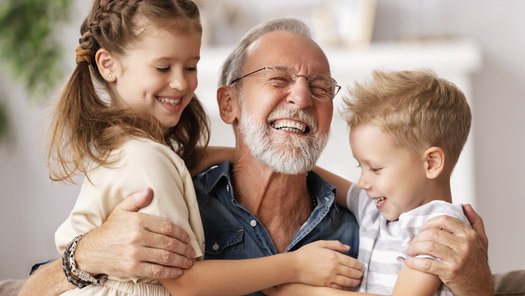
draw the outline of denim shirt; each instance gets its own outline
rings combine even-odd
[[[275,247],[270,236],[265,228],[256,217],[235,200],[230,173],[230,162],[225,162],[194,178],[194,183],[205,233],[205,259],[240,259],[255,258],[277,254]],[[309,172],[307,178],[307,186],[310,194],[318,200],[318,204],[285,251],[293,251],[308,243],[320,240],[338,240],[351,247],[348,254],[356,259],[359,243],[359,234],[358,225],[354,216],[351,212],[335,203],[335,188],[313,172]],[[249,295],[264,295],[259,292]]]

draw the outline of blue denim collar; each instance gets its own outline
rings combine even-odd
[[[309,171],[307,177],[307,182],[308,190],[312,196],[316,198],[319,205],[326,207],[330,207],[334,203],[336,191],[337,189],[313,171]],[[198,177],[201,181],[203,186],[204,192],[207,196],[211,192],[217,190],[223,190],[223,187],[216,188],[223,178],[230,184],[232,184],[232,177],[230,173],[232,165],[228,160],[224,162],[212,167]]]

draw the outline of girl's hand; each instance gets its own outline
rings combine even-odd
[[[350,247],[338,241],[317,241],[302,247],[295,251],[298,258],[297,263],[298,282],[316,286],[321,286],[342,289],[352,288],[359,285],[363,274],[363,267],[362,263],[344,253],[348,252]]]

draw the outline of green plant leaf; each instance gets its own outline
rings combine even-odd
[[[63,76],[61,65],[62,57],[62,50],[53,33],[56,27],[69,19],[71,0],[0,0],[0,56],[3,60],[6,67],[16,79],[20,80],[26,88],[30,98],[37,100],[45,98],[48,93],[54,89]],[[9,128],[9,119],[7,111],[4,105],[0,104],[0,142],[8,138]]]
[[[57,25],[68,20],[70,12],[70,1],[64,0],[3,0],[0,4],[0,27],[2,31],[0,35],[0,54],[10,72],[24,84],[31,98],[41,98],[54,89],[63,76],[61,66],[62,50],[53,33]]]

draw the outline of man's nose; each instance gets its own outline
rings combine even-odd
[[[287,98],[287,102],[296,105],[300,108],[304,108],[313,105],[313,98],[310,91],[309,87],[309,83],[307,78],[303,76],[298,76],[295,80],[290,86],[290,90]]]

